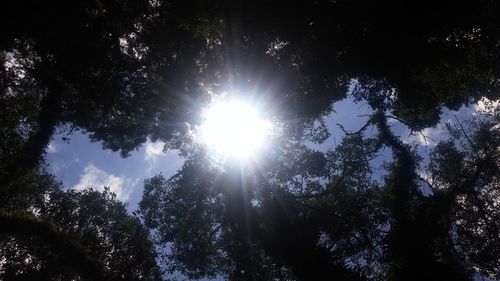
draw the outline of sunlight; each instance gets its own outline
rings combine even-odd
[[[224,156],[236,157],[240,159],[245,159],[255,154],[265,143],[266,139],[270,135],[271,122],[260,117],[256,108],[251,105],[240,101],[232,100],[213,103],[203,114],[204,121],[200,128],[200,138],[203,143],[216,152]]]

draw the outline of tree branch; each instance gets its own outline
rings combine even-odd
[[[373,122],[373,116],[367,120],[367,121],[358,131],[354,132],[348,132],[342,124],[336,123],[336,124],[344,133],[345,134],[349,136],[354,135],[360,134],[362,132]]]

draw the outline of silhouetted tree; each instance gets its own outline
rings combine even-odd
[[[276,144],[271,155],[255,167],[249,164],[241,166],[235,162],[215,163],[204,152],[194,151],[178,174],[168,180],[159,175],[146,181],[140,211],[147,227],[154,229],[159,245],[169,245],[171,251],[166,253],[166,264],[168,268],[182,272],[193,278],[221,275],[233,280],[248,280],[263,279],[273,272],[279,278],[290,278],[302,280],[327,278],[345,280],[441,280],[445,279],[468,280],[477,272],[486,276],[497,276],[500,271],[498,253],[495,249],[500,245],[498,234],[498,203],[499,147],[498,113],[485,117],[477,117],[469,127],[459,123],[449,126],[451,139],[438,144],[433,150],[429,165],[423,171],[420,167],[421,158],[413,147],[404,143],[390,130],[385,113],[378,111],[367,121],[378,129],[378,136],[372,139],[364,139],[363,132],[367,126],[355,133],[349,133],[335,149],[326,154],[311,150],[298,141],[283,141]],[[373,161],[384,146],[392,150],[393,160],[383,166],[387,176],[377,182]]]
[[[346,266],[347,259],[366,258],[370,263],[376,260],[372,257],[380,255],[371,242],[380,236],[376,228],[382,218],[377,213],[382,210],[373,206],[378,199],[369,176],[370,166],[364,161],[373,156],[373,141],[364,142],[359,138],[351,138],[335,152],[326,157],[320,152],[311,150],[299,140],[277,140],[277,146],[256,166],[252,164],[241,166],[232,161],[221,163],[215,160],[202,149],[195,148],[179,173],[168,180],[159,175],[145,182],[143,199],[140,203],[140,211],[146,226],[152,228],[160,245],[169,245],[165,260],[167,268],[183,272],[192,278],[221,275],[233,280],[250,280],[276,278],[322,279],[328,276],[345,280],[362,280],[361,276],[371,274],[370,270]],[[359,240],[353,241],[350,235],[359,235]]]
[[[357,79],[354,95],[370,102],[375,107],[390,110],[414,128],[422,128],[437,123],[441,106],[456,108],[484,96],[498,97],[498,13],[498,4],[488,1],[477,1],[471,4],[421,2],[404,4],[389,0],[375,3],[360,1],[299,1],[292,4],[285,1],[213,1],[206,3],[195,1],[110,1],[51,2],[11,1],[3,7],[0,45],[2,64],[0,83],[4,128],[23,128],[20,136],[3,130],[2,135],[24,139],[26,143],[15,151],[16,158],[3,160],[29,168],[35,167],[57,125],[69,124],[89,132],[92,140],[102,140],[105,147],[126,155],[149,137],[165,141],[176,148],[199,118],[199,108],[209,100],[211,94],[239,91],[273,105],[273,113],[283,118],[315,118],[330,111],[332,102],[343,98],[351,80]]]
[[[413,149],[399,140],[390,130],[386,118],[389,113],[416,130],[437,124],[442,106],[454,109],[484,97],[499,98],[499,3],[483,0],[467,3],[421,1],[412,3],[387,0],[370,3],[355,0],[327,1],[145,1],[10,1],[3,6],[0,18],[0,190],[2,223],[9,226],[9,275],[45,268],[48,278],[72,273],[56,271],[56,264],[65,264],[61,254],[46,255],[23,268],[21,249],[51,247],[81,261],[80,273],[91,279],[113,275],[116,267],[134,277],[133,267],[111,259],[114,248],[90,243],[100,239],[101,231],[88,236],[76,213],[90,203],[89,211],[118,204],[105,193],[54,191],[47,200],[60,208],[38,217],[29,210],[43,211],[43,200],[33,201],[22,194],[48,194],[42,189],[31,190],[46,181],[37,174],[45,149],[57,128],[83,129],[92,139],[125,156],[148,139],[163,140],[169,148],[181,148],[188,161],[180,172],[168,181],[158,176],[146,182],[141,211],[147,226],[154,229],[160,246],[172,245],[166,253],[168,270],[185,272],[189,277],[223,275],[233,279],[261,279],[280,278],[319,279],[324,276],[347,280],[370,278],[413,279],[468,279],[476,267],[482,274],[498,274],[498,247],[497,201],[498,185],[498,128],[492,120],[478,124],[473,134],[460,127],[450,131],[457,140],[436,146],[428,170],[435,181],[424,183],[419,173],[419,157]],[[283,137],[258,166],[240,167],[212,162],[191,138],[192,127],[200,121],[200,108],[223,91],[265,104],[269,117],[284,124]],[[347,137],[339,147],[326,155],[303,145],[308,140],[320,142],[328,137],[324,124],[314,125],[331,110],[332,103],[345,97],[350,85],[356,100],[366,100],[376,112],[368,122],[378,128],[379,137],[365,140],[361,132]],[[394,154],[383,183],[373,182],[370,161],[385,146]],[[148,241],[138,221],[127,216],[122,206],[112,219],[120,222],[119,229],[106,229],[118,235],[137,228],[140,241]],[[85,247],[95,247],[96,257],[85,255]],[[27,242],[19,238],[36,234],[40,240]],[[109,261],[114,267],[103,268],[97,259]],[[95,196],[103,197],[99,204],[85,201]],[[432,189],[431,196],[421,191],[426,183]],[[57,260],[46,267],[30,265]],[[115,257],[121,259],[130,253],[124,251]],[[78,229],[59,230],[68,225]],[[67,215],[71,220],[55,219]]]
[[[0,276],[1,280],[63,280],[79,278],[86,280],[161,280],[161,275],[156,263],[156,254],[147,231],[138,219],[128,214],[123,203],[117,201],[115,195],[107,190],[101,193],[90,189],[62,191],[60,184],[47,174],[31,175],[19,182],[15,192],[11,192],[8,200],[3,202],[0,213],[0,256],[3,261]]]

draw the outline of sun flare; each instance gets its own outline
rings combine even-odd
[[[263,119],[259,114],[257,109],[251,105],[240,101],[231,100],[227,101],[215,102],[203,112],[203,122],[200,128],[200,136],[201,140],[207,147],[224,156],[229,156],[244,159],[254,155],[265,144],[266,140],[270,133],[271,124],[269,120]]]

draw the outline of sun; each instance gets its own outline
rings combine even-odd
[[[233,100],[221,101],[212,103],[202,114],[203,121],[199,131],[200,140],[210,149],[221,155],[228,157],[235,157],[241,159],[245,159],[256,154],[265,144],[270,134],[271,122],[261,117],[256,107],[242,101]]]

